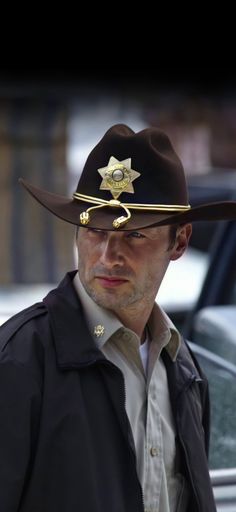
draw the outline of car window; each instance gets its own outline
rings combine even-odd
[[[235,468],[236,466],[236,373],[236,365],[226,361],[222,358],[198,346],[194,348],[195,354],[200,364],[208,379],[209,383],[211,406],[211,438],[209,460],[210,469]]]
[[[192,340],[196,343],[200,345],[225,359],[226,360],[235,364],[236,366],[236,331],[235,327],[236,321],[236,305],[229,305],[225,306],[212,306],[204,308],[195,314]]]

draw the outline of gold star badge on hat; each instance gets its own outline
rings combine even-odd
[[[131,168],[131,158],[128,158],[122,161],[117,160],[114,156],[110,157],[107,167],[97,169],[99,173],[103,179],[99,189],[105,190],[109,190],[114,198],[117,199],[122,192],[134,193],[134,189],[132,183],[134,180],[140,176],[140,173],[136,171]]]

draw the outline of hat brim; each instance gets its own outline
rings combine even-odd
[[[130,210],[131,214],[130,221],[118,230],[126,231],[145,228],[154,226],[169,225],[179,223],[191,223],[195,221],[220,220],[236,220],[236,201],[222,201],[200,205],[180,213],[164,213],[149,211]],[[88,209],[88,203],[58,195],[39,188],[32,185],[20,177],[19,181],[28,192],[44,207],[59,218],[69,223],[80,226],[80,214]],[[109,207],[103,209],[93,210],[88,227],[107,230],[115,230],[112,224],[113,220],[124,213],[122,209]]]

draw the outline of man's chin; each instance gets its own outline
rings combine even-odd
[[[109,290],[109,292],[101,293],[93,292],[91,296],[92,299],[100,306],[107,309],[114,309],[119,304],[119,300],[117,298],[113,292],[112,294]]]

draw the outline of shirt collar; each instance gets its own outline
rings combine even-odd
[[[101,349],[111,336],[121,328],[125,328],[119,320],[110,310],[101,307],[93,301],[84,288],[80,280],[78,272],[77,272],[74,278],[73,282],[75,289],[79,295],[89,331],[97,347]],[[148,326],[150,334],[150,338],[159,348],[159,354],[164,346],[165,347],[173,361],[175,361],[181,345],[181,337],[178,331],[170,319],[161,307],[155,303],[148,322]]]
[[[154,306],[148,322],[148,326],[152,340],[157,342],[159,346],[161,351],[164,346],[174,362],[176,360],[179,350],[181,346],[181,336],[180,334],[171,320],[158,303],[154,303]]]

